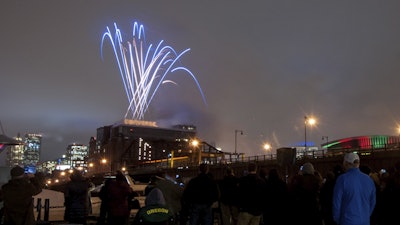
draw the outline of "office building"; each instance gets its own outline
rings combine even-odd
[[[32,134],[26,134],[25,136],[24,143],[23,164],[28,171],[33,172],[37,171],[35,170],[36,166],[38,163],[40,159],[41,146],[42,136],[41,134],[36,134],[30,133]]]
[[[88,146],[81,144],[74,143],[67,146],[66,155],[67,162],[70,166],[70,168],[75,168],[81,170],[86,170],[87,168]]]
[[[168,158],[173,156],[187,162],[195,159],[191,158],[197,155],[192,154],[194,150],[190,143],[196,136],[196,127],[189,125],[178,125],[171,128],[162,128],[157,126],[155,122],[130,120],[126,119],[112,125],[104,126],[97,129],[97,138],[91,138],[89,149],[91,150],[89,156],[91,165],[99,168],[93,170],[114,171],[123,168],[129,169],[139,167],[146,164],[156,162],[164,162],[168,164]]]
[[[24,164],[24,160],[23,162],[24,156],[24,144],[18,144],[16,145],[12,145],[8,147],[8,149],[6,159],[6,165],[9,167],[13,167],[18,165],[23,166]],[[23,143],[22,137],[18,133],[17,137],[13,138],[19,143]]]

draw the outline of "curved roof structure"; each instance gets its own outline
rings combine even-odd
[[[400,144],[400,136],[377,135],[371,135],[367,136],[361,136],[345,138],[337,140],[322,144],[322,148],[331,149],[329,150],[338,149],[351,149],[355,148],[360,149],[366,149],[385,148],[397,146]]]

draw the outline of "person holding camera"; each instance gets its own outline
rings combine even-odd
[[[32,198],[41,192],[43,187],[40,177],[33,174],[26,174],[23,168],[19,166],[14,166],[10,172],[11,178],[7,183],[2,186],[2,192],[4,204],[4,225],[34,225],[35,221],[33,208],[33,202]]]

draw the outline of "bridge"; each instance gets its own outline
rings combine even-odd
[[[360,155],[361,166],[367,166],[377,172],[383,168],[390,171],[397,162],[400,162],[400,146],[396,147],[390,147],[363,149],[337,149],[328,152],[324,150],[309,151],[305,154],[295,154],[293,158],[288,159],[275,154],[271,154],[245,157],[242,155],[239,157],[210,164],[210,171],[217,180],[223,177],[226,167],[232,168],[238,177],[246,173],[248,162],[256,162],[260,169],[264,169],[268,170],[274,168],[278,169],[281,175],[289,177],[297,173],[301,165],[307,162],[311,162],[316,170],[320,172],[323,176],[328,172],[333,170],[336,165],[342,165],[343,157],[346,152],[356,152]],[[135,179],[139,180],[143,178],[147,178],[151,175],[167,176],[174,177],[178,175],[182,177],[192,177],[198,175],[198,165],[191,165],[181,166],[173,168],[169,168],[164,165],[155,164],[137,168],[129,172]]]

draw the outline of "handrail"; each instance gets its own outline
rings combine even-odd
[[[337,157],[343,155],[348,152],[356,152],[362,155],[367,155],[371,154],[375,152],[390,151],[400,151],[400,146],[385,145],[384,147],[379,147],[377,148],[372,146],[368,148],[360,148],[362,147],[354,148],[328,149],[323,149],[304,151],[296,151],[296,159],[299,160],[306,158],[322,159],[325,158]],[[214,159],[209,159],[208,163],[211,165],[232,164],[237,163],[258,162],[277,161],[277,154],[269,153],[271,154],[258,155],[250,156],[246,156],[242,153],[238,154],[229,155],[229,158],[223,158],[219,157]],[[170,168],[168,164],[164,163],[158,163],[157,162],[153,163],[143,164],[139,167],[142,168],[155,167],[161,169]],[[173,168],[188,167],[195,166],[199,164],[186,160],[180,164],[176,162],[176,166]]]

